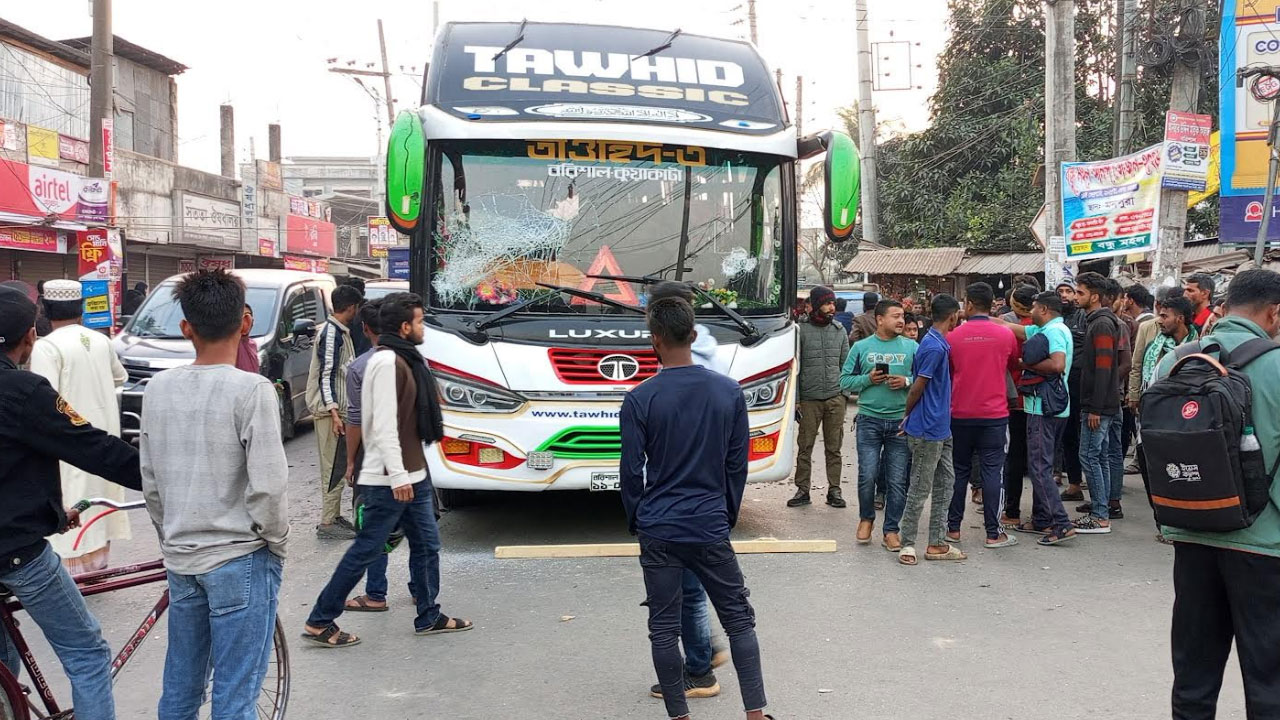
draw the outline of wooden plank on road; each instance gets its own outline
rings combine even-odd
[[[604,543],[600,544],[583,544],[496,546],[494,555],[496,559],[591,558],[596,557],[639,557],[639,543]],[[790,553],[831,553],[837,550],[837,541],[826,539],[798,540],[781,540],[774,538],[761,538],[753,540],[736,540],[731,542],[737,554]]]

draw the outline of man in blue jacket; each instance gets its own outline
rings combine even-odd
[[[620,466],[622,499],[630,530],[639,536],[642,568],[646,586],[652,654],[668,717],[677,720],[688,718],[683,661],[679,648],[682,584],[685,569],[693,571],[704,586],[727,632],[748,720],[764,720],[765,695],[754,616],[737,559],[729,540],[742,501],[747,471],[748,418],[739,384],[693,363],[691,347],[696,335],[693,308],[681,297],[665,297],[649,303],[647,314],[652,343],[664,370],[629,392],[623,402],[620,418],[622,448]]]

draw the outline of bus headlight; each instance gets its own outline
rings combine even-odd
[[[780,406],[784,403],[786,395],[786,386],[791,370],[791,363],[789,362],[740,381],[740,383],[748,411],[766,409]]]
[[[431,362],[430,366],[439,386],[443,405],[447,409],[474,412],[503,413],[513,413],[525,406],[526,400],[518,394],[477,377]]]

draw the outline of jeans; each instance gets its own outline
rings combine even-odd
[[[388,582],[386,574],[390,549],[384,549],[383,553],[376,558],[366,571],[365,594],[370,600],[383,603],[387,602]],[[353,503],[355,512],[362,525],[364,509],[359,493],[364,486],[356,486],[356,496]],[[411,575],[411,581],[408,586],[410,595],[413,598],[413,581]]]
[[[683,679],[684,669],[678,646],[685,570],[691,571],[698,577],[711,601],[729,638],[731,651],[742,694],[744,708],[747,712],[764,708],[766,703],[759,646],[755,630],[755,613],[748,600],[749,594],[736,556],[729,540],[708,544],[683,544],[666,542],[640,534],[641,565],[646,589],[652,655],[668,716],[674,718],[689,714]]]
[[[1119,504],[1123,491],[1125,448],[1123,443],[1124,431],[1124,415],[1117,415],[1111,424],[1107,447],[1110,464],[1110,479],[1108,496],[1110,503]]]
[[[1008,518],[1016,520],[1021,518],[1021,504],[1024,487],[1024,479],[1028,471],[1027,420],[1027,413],[1011,409],[1009,427],[1009,448],[1006,458],[1004,473],[1005,480],[1004,485],[1005,498],[1004,513]]]
[[[886,481],[884,533],[893,533],[898,531],[906,499],[906,478],[908,455],[906,437],[899,434],[901,420],[885,419],[862,415],[856,419],[856,435],[858,459],[858,499],[860,520],[874,520],[876,515],[874,504],[877,478],[883,473]]]
[[[912,459],[912,476],[899,532],[903,548],[914,547],[920,518],[926,499],[932,495],[929,529],[929,545],[940,546],[944,544],[948,508],[955,479],[953,461],[953,442],[951,437],[944,441],[931,441],[909,436],[907,440]]]
[[[820,427],[823,436],[826,476],[829,489],[840,489],[842,467],[841,448],[843,437],[843,425],[847,404],[846,398],[841,394],[826,400],[804,400],[800,402],[801,415],[798,432],[798,449],[794,482],[799,490],[809,492],[811,487],[812,453]]]
[[[1247,719],[1260,720],[1280,717],[1280,627],[1275,618],[1275,609],[1280,603],[1280,558],[1183,542],[1176,543],[1173,574],[1175,594],[1171,633],[1172,662],[1174,677],[1172,692],[1172,720],[1213,720],[1224,671],[1234,640],[1244,687]]]
[[[973,458],[976,451],[980,462],[979,474],[984,500],[983,506],[984,524],[988,539],[997,539],[1002,532],[999,517],[1003,503],[1005,458],[1007,453],[1009,428],[1007,420],[977,422],[953,421],[952,428],[955,481],[948,516],[948,529],[954,533],[960,531],[966,503],[966,491],[973,473]]]
[[[282,573],[282,560],[264,548],[228,562],[210,572],[198,575],[183,575],[168,571],[170,602],[168,625],[168,645],[164,670],[163,693],[158,706],[157,720],[195,720],[203,702],[206,684],[212,674],[212,719],[217,720],[257,720],[256,705],[272,652],[278,594]]]
[[[711,672],[712,652],[712,637],[706,593],[696,574],[687,568],[682,575],[681,639],[685,654],[685,668],[690,675],[700,677]]]
[[[1051,529],[1060,535],[1070,529],[1072,525],[1053,478],[1055,450],[1070,422],[1070,418],[1050,417],[1034,414],[1027,414],[1027,455],[1033,490],[1032,525],[1038,529]]]
[[[395,500],[390,487],[362,486],[360,490],[364,503],[364,521],[361,529],[340,561],[330,580],[318,597],[307,621],[311,627],[324,628],[342,615],[346,599],[368,569],[384,552],[386,540],[398,523],[402,526],[410,552],[409,562],[411,591],[416,601],[415,630],[424,630],[433,626],[440,618],[440,608],[436,601],[440,585],[439,573],[441,544],[438,525],[434,512],[434,491],[429,479],[413,484],[413,499],[405,504]]]
[[[1091,514],[1105,520],[1109,518],[1109,502],[1111,481],[1111,457],[1110,453],[1111,429],[1113,423],[1119,422],[1119,417],[1114,415],[1101,415],[1098,428],[1094,430],[1088,426],[1088,414],[1082,414],[1080,422],[1079,459],[1087,483],[1092,507]]]
[[[51,547],[46,543],[40,554],[24,565],[0,568],[0,582],[10,590],[39,627],[57,656],[70,683],[76,717],[80,720],[113,720],[115,716],[111,674],[112,656],[97,620],[89,611],[81,594]],[[4,635],[3,650],[0,659],[17,677],[21,662],[4,629],[0,627],[0,635]]]

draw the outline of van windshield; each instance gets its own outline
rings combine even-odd
[[[183,318],[182,310],[174,295],[175,284],[165,284],[156,289],[147,299],[131,321],[127,331],[139,337],[146,338],[176,339],[182,337],[179,323]],[[250,335],[255,338],[269,334],[275,328],[278,289],[273,287],[248,287],[245,298],[253,312],[254,320]]]

